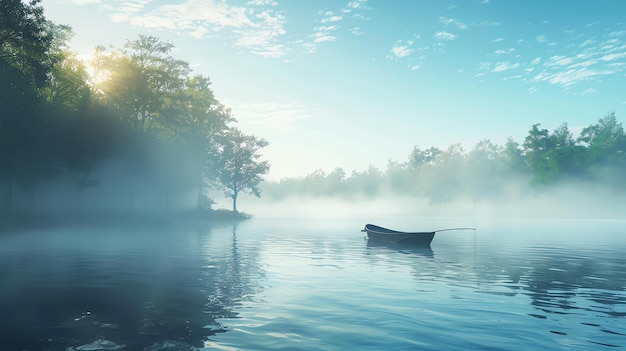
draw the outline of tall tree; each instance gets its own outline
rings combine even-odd
[[[154,128],[158,129],[168,124],[164,122],[164,111],[168,108],[168,104],[182,89],[189,71],[189,65],[184,61],[174,58],[171,54],[174,45],[167,42],[162,42],[158,37],[141,35],[136,41],[128,41],[125,46],[126,50],[119,51],[106,55],[101,49],[98,51],[101,73],[105,77],[104,81],[99,83],[99,87],[103,92],[108,104],[119,110],[128,120],[133,128],[138,131]]]
[[[579,175],[582,167],[583,157],[585,151],[584,147],[580,146],[574,138],[572,133],[569,129],[567,123],[562,123],[551,135],[553,147],[549,154],[552,162],[557,170],[559,176],[567,175],[568,176],[575,176]]]
[[[555,167],[553,160],[550,155],[550,151],[554,148],[554,139],[550,137],[550,132],[546,129],[540,129],[540,123],[533,125],[523,144],[524,157],[530,170],[534,173],[533,183],[542,183],[554,178],[558,171]]]
[[[89,103],[91,92],[91,88],[89,85],[90,78],[85,65],[78,57],[76,53],[69,50],[69,41],[73,35],[72,29],[65,25],[59,25],[49,22],[47,24],[48,30],[53,39],[51,45],[50,54],[53,58],[53,64],[50,71],[48,81],[42,88],[40,94],[45,101],[52,106],[70,111],[75,111]]]
[[[599,119],[598,123],[590,126],[583,129],[578,139],[581,142],[587,147],[587,162],[591,165],[614,165],[618,164],[623,165],[626,160],[626,136],[622,124],[617,121],[614,111],[609,113],[604,117]]]
[[[409,162],[408,160],[409,167],[416,170],[423,165],[432,165],[435,161],[438,155],[442,153],[442,151],[435,147],[431,147],[427,149],[422,150],[420,147],[414,146],[413,150],[409,156]]]
[[[19,180],[20,186],[29,186],[38,175],[47,172],[40,168],[47,160],[49,148],[47,133],[49,129],[45,125],[42,105],[38,95],[37,89],[43,86],[47,81],[53,60],[50,54],[51,36],[46,29],[46,20],[39,0],[33,0],[26,4],[20,0],[2,0],[0,6],[0,181],[5,184],[4,208],[11,208],[14,184]]]
[[[33,86],[42,86],[46,81],[54,59],[48,54],[52,41],[52,35],[47,31],[46,20],[43,14],[43,9],[40,4],[41,0],[32,0],[27,4],[20,0],[1,0],[0,5],[0,62],[20,72],[23,79]],[[3,78],[4,84],[10,82]]]
[[[240,130],[233,128],[223,140],[216,153],[210,157],[207,167],[207,174],[217,187],[225,192],[225,195],[233,200],[233,211],[237,213],[237,199],[241,192],[260,197],[260,192],[259,185],[263,179],[262,176],[269,172],[270,167],[268,161],[260,161],[261,157],[260,150],[268,145],[267,141],[252,135],[245,135]]]
[[[183,89],[173,98],[169,102],[164,115],[163,123],[167,126],[167,130],[175,132],[176,136],[180,138],[187,147],[189,157],[193,160],[190,171],[196,177],[198,186],[197,206],[199,209],[205,207],[205,197],[204,171],[203,166],[206,162],[208,156],[215,153],[218,146],[218,141],[224,138],[228,130],[228,125],[236,121],[232,116],[230,110],[223,106],[215,97],[211,87],[211,80],[207,77],[197,75],[186,79]]]
[[[520,148],[520,144],[516,141],[513,138],[509,137],[500,154],[500,163],[502,170],[505,174],[516,173],[521,173],[527,171],[526,162],[524,158],[522,149]]]

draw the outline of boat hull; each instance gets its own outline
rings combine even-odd
[[[429,246],[434,238],[435,232],[402,232],[393,230],[370,224],[367,224],[363,231],[367,232],[368,239],[380,242],[402,244],[407,244]]]

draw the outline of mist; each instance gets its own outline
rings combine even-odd
[[[374,194],[335,194],[313,195],[295,194],[277,198],[267,194],[259,198],[248,196],[243,197],[240,202],[243,209],[257,216],[266,216],[279,217],[283,216],[356,217],[406,216],[429,217],[522,218],[547,219],[563,218],[572,219],[626,219],[626,205],[623,192],[617,190],[612,186],[594,181],[572,180],[564,180],[552,185],[538,187],[530,184],[530,176],[511,177],[506,183],[498,182],[497,189],[491,189],[487,192],[470,196],[459,188],[460,195],[447,201],[435,201],[423,195],[415,194],[402,194],[388,188],[378,191]],[[216,206],[227,206],[228,202],[218,200]]]
[[[214,209],[232,209],[233,214],[278,215],[371,216],[376,215],[623,218],[623,184],[626,167],[626,133],[612,111],[574,136],[566,122],[551,132],[538,123],[530,126],[527,136],[519,142],[509,138],[505,145],[497,145],[488,140],[479,140],[472,150],[467,151],[458,143],[443,149],[415,146],[402,161],[390,161],[384,170],[373,167],[348,174],[340,166],[328,173],[318,170],[301,177],[262,182],[272,162],[290,162],[286,160],[264,160],[260,150],[271,142],[239,130],[232,112],[215,97],[209,77],[193,74],[189,63],[175,57],[174,45],[152,35],[141,35],[121,48],[98,48],[93,56],[99,67],[97,76],[91,77],[87,70],[67,48],[72,34],[70,27],[46,23],[37,3],[27,5],[17,2],[6,8],[30,25],[31,35],[22,35],[23,28],[6,28],[18,39],[4,48],[15,53],[0,61],[0,76],[3,90],[0,120],[0,191],[4,191],[0,204],[0,216],[8,218],[17,214],[84,217],[88,215],[119,215],[130,218],[146,215],[161,218],[188,213],[208,218]],[[349,157],[346,150],[337,150],[337,156]],[[364,144],[362,152],[367,154],[372,144]],[[52,37],[43,39],[39,34],[49,32]],[[246,194],[262,196],[247,198]]]

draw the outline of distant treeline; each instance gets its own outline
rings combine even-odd
[[[192,74],[188,63],[171,56],[173,45],[152,36],[141,36],[118,49],[96,48],[91,65],[87,66],[67,47],[72,34],[71,28],[47,21],[39,0],[26,3],[19,0],[7,0],[0,3],[0,190],[0,211],[47,207],[58,207],[125,209],[167,209],[182,206],[184,198],[195,197],[195,206],[206,209],[213,201],[205,196],[207,187],[219,188],[232,198],[235,212],[237,195],[244,192],[258,195],[261,177],[269,171],[269,163],[260,160],[258,150],[268,144],[265,140],[243,133],[237,128],[232,113],[215,98],[209,78]]]
[[[388,195],[417,196],[429,199],[433,202],[444,203],[460,198],[479,199],[509,195],[513,185],[529,185],[531,189],[541,191],[568,180],[583,183],[602,184],[616,192],[623,191],[626,178],[626,135],[621,123],[617,120],[614,112],[610,112],[596,123],[587,127],[575,138],[565,122],[552,132],[537,124],[533,125],[521,145],[510,137],[504,146],[494,144],[488,140],[479,141],[469,153],[459,144],[454,144],[443,150],[433,147],[425,149],[415,146],[405,162],[389,161],[385,170],[371,166],[365,171],[354,171],[349,175],[340,167],[327,174],[320,169],[303,177],[282,179],[278,182],[263,183],[264,194],[269,198],[280,199],[292,196],[342,196],[347,197]]]

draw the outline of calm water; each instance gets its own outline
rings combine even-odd
[[[238,224],[181,223],[168,225],[57,229],[46,231],[0,235],[0,350],[432,350],[606,350],[626,347],[626,221],[513,220],[400,218],[382,218],[318,219],[296,218],[257,218]],[[437,233],[430,250],[369,244],[360,229],[368,222],[403,230],[431,230],[459,226],[475,226],[478,230]]]

